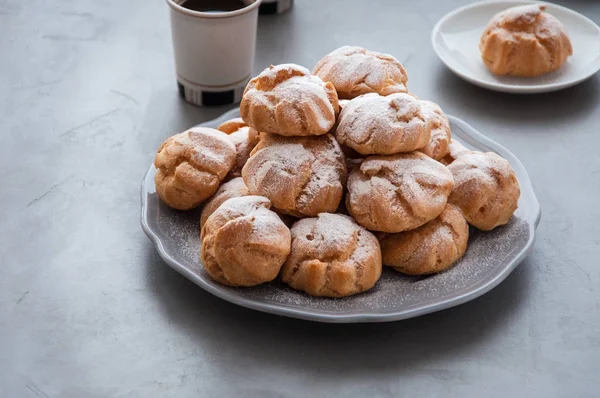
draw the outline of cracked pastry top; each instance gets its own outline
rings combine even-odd
[[[241,176],[241,171],[247,160],[252,150],[259,140],[259,133],[254,129],[250,127],[240,118],[234,118],[223,123],[217,127],[218,130],[227,134],[230,139],[234,144],[236,148],[236,162],[225,178],[225,181]]]
[[[250,81],[245,89],[240,106],[241,117],[249,126],[260,132],[272,133],[284,136],[302,136],[321,135],[326,133],[334,126],[339,109],[338,99],[335,89],[331,83],[325,83],[318,77],[313,75],[304,67],[293,64],[283,64],[275,66],[272,65]]]
[[[291,229],[292,242],[290,255],[281,270],[281,280],[295,289],[303,291],[313,296],[336,297],[342,297],[363,292],[373,287],[380,277],[382,269],[381,251],[379,243],[374,235],[359,225],[350,217],[338,214],[321,213],[315,218],[305,218],[295,223]]]
[[[242,176],[250,194],[268,197],[278,211],[298,217],[313,217],[322,212],[335,212],[341,200],[347,176],[345,160],[342,150],[333,136],[329,134],[315,137],[283,137],[273,134],[262,134],[260,142],[254,149],[242,172]]]
[[[473,152],[467,148],[458,141],[454,139],[450,139],[448,147],[448,152],[442,159],[438,160],[443,164],[447,166],[455,160],[461,155],[466,153]]]
[[[348,146],[363,155],[379,154],[383,155],[414,151],[425,146],[429,143],[431,136],[430,118],[426,117],[419,100],[408,94],[400,93],[383,96],[372,93],[355,98],[345,105],[340,115],[335,134],[339,143]]]
[[[451,138],[451,131],[448,119],[439,106],[431,101],[421,100],[420,102],[421,108],[426,120],[430,123],[431,129],[431,138],[427,144],[427,145],[420,149],[419,151],[436,160],[440,160],[448,154],[449,150],[449,145]]]
[[[408,78],[404,67],[397,59],[390,55],[368,50],[355,46],[343,46],[328,54],[318,62],[312,72],[324,81],[333,83],[340,99],[351,99],[367,93],[376,93],[384,96],[394,93],[407,93],[407,84]]]
[[[460,208],[468,223],[481,230],[487,231],[507,223],[517,208],[520,191],[519,183],[513,170],[508,161],[493,152],[468,152],[461,155],[448,166],[454,178],[454,187],[448,201]]]
[[[427,275],[443,271],[449,268],[464,255],[466,251],[469,233],[468,224],[458,208],[449,203],[438,217],[415,229],[393,234],[383,234],[380,241],[382,251],[383,263],[402,273],[410,275]]]
[[[217,191],[219,185],[233,166],[236,160],[236,148],[225,133],[218,130],[204,127],[197,127],[168,138],[160,147],[154,161],[157,171],[155,177],[156,192],[161,200],[171,207],[180,210],[188,210],[197,206]]]
[[[560,68],[573,52],[571,43],[563,25],[556,17],[545,12],[546,6],[534,4],[510,8],[493,16],[482,35],[479,46],[483,61],[490,71],[497,75],[508,75],[533,77],[554,71]]]
[[[256,196],[243,196],[226,200],[216,211],[209,216],[201,231],[202,241],[201,255],[204,268],[211,277],[220,283],[231,286],[253,286],[275,279],[290,252],[291,238],[289,229],[280,219],[276,213],[270,210],[271,204],[267,198]]]
[[[372,156],[367,158],[350,173],[347,186],[346,207],[357,222],[369,230],[393,233],[416,228],[437,217],[444,209],[453,186],[452,174],[444,165],[419,152],[385,156]]]
[[[200,219],[200,229],[204,226],[208,217],[218,209],[222,203],[231,198],[245,196],[249,195],[248,190],[240,176],[220,185],[218,189],[203,206]]]

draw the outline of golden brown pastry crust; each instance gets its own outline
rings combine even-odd
[[[291,230],[292,238],[292,247],[290,255],[281,270],[281,280],[295,289],[303,291],[313,296],[334,297],[343,297],[363,292],[373,287],[380,277],[382,268],[381,253],[379,243],[374,235],[360,226],[350,217],[338,214],[322,213],[316,218],[306,218],[295,223]]]
[[[436,218],[416,229],[393,234],[383,234],[380,240],[382,252],[383,263],[402,273],[410,275],[422,275],[431,274],[443,271],[449,268],[465,254],[467,247],[469,229],[466,221],[458,208],[449,203],[442,213]]]
[[[458,141],[452,138],[449,143],[448,149],[448,153],[440,160],[441,163],[447,166],[455,160],[461,155],[466,153],[473,152],[464,146]]]
[[[306,68],[293,64],[283,64],[269,67],[249,82],[245,90],[240,106],[241,117],[249,125],[258,131],[286,136],[308,136],[325,134],[333,127],[339,110],[338,97],[332,84],[323,82],[319,77],[312,75]]]
[[[372,156],[365,159],[360,166],[352,170],[348,180],[346,206],[357,222],[369,230],[394,233],[416,228],[437,217],[446,206],[447,199],[453,187],[452,175],[447,168],[440,163],[419,152],[386,156]]]
[[[345,160],[339,145],[330,134],[316,137],[283,137],[272,134],[261,134],[261,139],[242,171],[244,181],[251,194],[264,196],[270,199],[276,209],[284,213],[299,217],[313,217],[322,212],[334,212],[340,202],[347,177]]]
[[[520,191],[519,183],[509,162],[494,153],[469,152],[460,156],[448,166],[454,178],[455,184],[448,201],[459,207],[468,223],[479,229],[486,231],[507,223],[517,208]]]
[[[446,116],[438,105],[430,101],[421,100],[420,102],[422,111],[425,118],[430,123],[431,129],[431,138],[427,145],[419,150],[419,151],[436,160],[440,160],[449,153],[449,143],[451,139],[451,135],[450,124]]]
[[[202,228],[210,215],[219,208],[219,206],[227,200],[231,198],[250,195],[241,177],[237,177],[219,186],[219,187],[215,194],[206,202],[201,212],[200,227]]]
[[[246,122],[244,122],[242,118],[233,118],[219,125],[217,129],[229,135],[232,134],[245,127],[249,127]],[[248,130],[248,138],[250,143],[256,145],[259,140],[259,132],[255,129],[250,127]]]
[[[377,94],[366,94],[352,100],[346,105],[340,115],[338,124],[335,133],[338,142],[351,148],[364,155],[379,154],[386,155],[404,152],[410,152],[428,145],[431,135],[431,126],[423,111],[419,100],[410,95],[403,93],[395,93],[384,97]]]
[[[271,203],[267,198],[256,196],[244,196],[229,199],[222,204],[207,220],[202,229],[202,249],[201,256],[205,270],[213,279],[220,283],[231,286],[253,286],[275,279],[290,252],[291,244],[291,238],[290,231],[274,212],[269,210]]]
[[[367,93],[376,93],[384,96],[394,93],[404,93],[408,91],[406,86],[408,79],[405,69],[397,59],[390,55],[367,50],[363,48],[354,46],[343,46],[333,51],[318,62],[314,69],[313,73],[325,81],[333,83],[340,99],[351,99]]]
[[[544,12],[546,6],[534,4],[510,8],[494,16],[490,21],[482,35],[479,45],[483,61],[491,72],[498,75],[531,76],[536,76],[551,72],[559,69],[573,52],[570,41],[561,22],[556,17]]]
[[[338,101],[340,109],[340,113],[343,108],[350,100],[346,99],[339,99]]]
[[[181,210],[189,210],[199,205],[206,199],[215,193],[220,183],[233,166],[236,158],[235,146],[226,134],[214,129],[202,127],[197,127],[171,137],[161,145],[155,158],[154,164],[157,170],[155,177],[156,192],[161,200],[171,207]]]
[[[227,121],[220,125],[217,129],[227,134],[236,147],[236,162],[225,178],[225,181],[241,176],[241,171],[248,159],[252,150],[259,140],[259,133],[254,129],[250,127],[240,118],[236,118]]]

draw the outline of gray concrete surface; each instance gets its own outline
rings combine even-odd
[[[336,397],[598,397],[600,369],[600,228],[598,207],[600,195],[600,76],[559,93],[522,97],[484,91],[454,77],[436,58],[428,40],[435,21],[464,1],[336,1],[298,0],[292,13],[260,20],[255,72],[271,63],[294,62],[312,67],[321,56],[342,44],[357,44],[396,55],[408,68],[410,89],[421,97],[438,102],[447,112],[462,118],[518,155],[529,171],[543,209],[538,241],[529,258],[505,282],[485,296],[454,309],[395,324],[326,325],[281,318],[236,307],[207,294],[165,265],[139,227],[139,185],[156,149],[165,138],[193,124],[213,118],[228,108],[199,109],[179,101],[175,85],[167,7],[163,0],[0,1],[0,397]],[[600,23],[600,3],[570,1],[567,5]]]

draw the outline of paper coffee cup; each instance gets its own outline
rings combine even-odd
[[[167,0],[170,9],[172,36],[179,93],[186,101],[196,105],[223,105],[236,103],[240,101],[244,90],[251,77],[254,62],[258,13],[261,0],[255,0],[244,7],[233,11],[223,12],[203,12],[191,10],[180,5],[185,0]]]

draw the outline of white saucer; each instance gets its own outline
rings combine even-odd
[[[542,2],[547,7],[546,12],[556,16],[564,25],[573,45],[573,54],[561,68],[553,73],[531,78],[500,76],[493,75],[482,62],[479,47],[479,41],[485,27],[493,15],[506,9],[515,6],[540,2],[528,1],[490,1],[472,4],[456,10],[443,17],[434,27],[431,40],[434,50],[447,67],[464,79],[476,85],[496,91],[527,94],[548,92],[563,89],[579,83],[595,74],[600,68],[600,28],[588,18],[570,9],[550,3]]]

